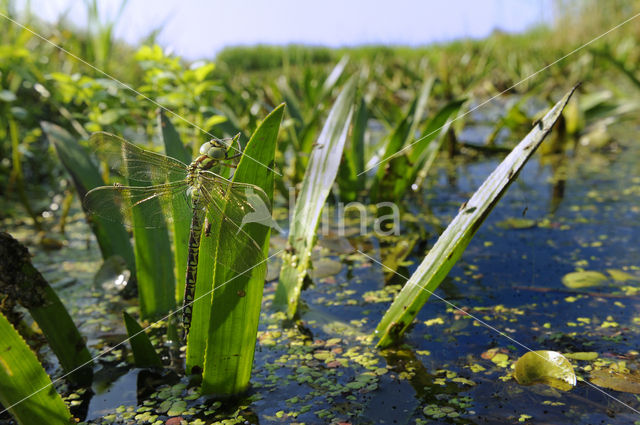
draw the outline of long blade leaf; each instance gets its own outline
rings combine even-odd
[[[71,420],[71,414],[59,395],[54,389],[50,379],[34,354],[26,343],[8,321],[4,315],[0,314],[0,403],[12,414],[19,424],[26,425],[37,424],[68,425]]]
[[[145,333],[143,329],[133,317],[126,312],[123,312],[123,316],[133,354],[136,367],[162,367],[163,365],[161,360],[150,341],[149,336]]]
[[[513,150],[484,182],[449,225],[398,295],[376,328],[375,334],[379,337],[378,346],[385,347],[399,340],[432,293],[439,285],[463,253],[477,230],[509,186],[515,179],[521,169],[552,128],[575,89],[575,87],[555,105],[533,129]]]
[[[46,136],[53,145],[62,164],[71,177],[74,186],[81,201],[88,191],[94,188],[105,185],[98,169],[91,160],[86,150],[82,148],[76,139],[63,128],[49,122],[42,122],[41,125]],[[129,236],[122,223],[115,222],[97,217],[90,217],[88,222],[96,238],[104,259],[117,255],[123,257],[130,270],[135,271],[135,263],[133,251]]]
[[[202,392],[229,395],[237,394],[244,391],[248,388],[254,357],[266,270],[266,263],[258,264],[244,275],[237,276],[233,273],[220,273],[224,268],[216,268],[215,281],[209,325],[209,337],[207,343],[203,377]],[[247,145],[243,156],[233,177],[233,182],[254,184],[263,190],[269,197],[269,212],[272,207],[275,184],[274,172],[266,166],[274,164],[278,133],[284,110],[284,103],[269,114],[256,130]],[[271,227],[266,226],[267,222],[253,222],[242,228],[262,247],[263,258],[268,252]],[[237,255],[247,255],[247,251],[240,247]]]
[[[217,257],[201,253],[198,268],[198,279],[191,331],[188,338],[187,355],[187,371],[192,371],[197,367],[203,369],[202,393],[233,394],[238,393],[247,387],[252,363],[264,282],[265,264],[258,264],[245,274],[235,278],[225,267],[215,263]],[[272,203],[274,187],[274,178],[271,170],[257,163],[272,165],[275,155],[277,136],[284,109],[283,104],[270,113],[255,131],[247,145],[233,177],[233,182],[253,184],[261,188],[268,197],[267,202]],[[268,228],[256,223],[243,225],[242,230],[258,244],[265,255],[268,248]],[[201,250],[215,252],[220,256],[222,251],[215,245],[229,242],[215,240],[218,233],[223,240],[226,234],[220,226],[221,222],[212,216],[218,226],[209,237],[203,237]],[[232,255],[246,256],[247,252],[240,245]]]
[[[291,249],[284,257],[274,303],[281,308],[286,308],[290,317],[295,314],[304,277],[306,274],[321,212],[331,188],[337,174],[347,134],[351,123],[357,81],[354,77],[344,87],[329,115],[309,160],[307,169],[302,183],[302,187],[296,204],[290,229],[289,242]]]
[[[0,232],[0,287],[0,293],[7,296],[27,309],[42,331],[64,371],[69,374],[69,379],[79,385],[90,385],[93,375],[91,361],[91,356],[86,346],[83,338],[57,294],[38,270],[33,266],[28,249],[7,233]]]
[[[175,298],[177,303],[181,303],[184,295],[185,277],[185,273],[187,266],[188,250],[189,228],[189,221],[185,221],[175,220],[173,224],[173,237],[175,272]],[[162,139],[164,143],[166,154],[181,161],[186,164],[191,163],[191,156],[181,141],[178,133],[162,109],[160,109],[158,115],[158,126],[160,127]],[[178,216],[175,210],[179,208],[179,205],[173,205],[174,211],[173,213],[174,217]]]

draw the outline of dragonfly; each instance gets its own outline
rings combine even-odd
[[[227,145],[220,139],[213,139],[200,147],[200,155],[189,164],[161,154],[143,149],[113,134],[99,131],[90,137],[90,146],[115,174],[126,180],[126,185],[118,182],[110,186],[102,186],[89,190],[84,199],[84,206],[89,213],[109,220],[121,222],[130,227],[159,228],[178,220],[190,223],[190,227],[183,311],[183,339],[187,337],[191,324],[197,277],[197,268],[202,234],[209,235],[208,215],[220,221],[219,242],[216,259],[231,271],[241,275],[253,269],[266,267],[261,247],[256,242],[243,228],[246,221],[245,217],[266,212],[270,215],[270,200],[262,189],[255,185],[231,181],[210,170],[216,165],[224,165],[235,168],[231,162],[241,154],[230,155],[229,151],[237,137]]]

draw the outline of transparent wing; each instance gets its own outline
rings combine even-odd
[[[250,235],[247,230],[256,226],[264,226],[262,230],[266,232],[272,222],[270,200],[262,189],[254,185],[241,183],[233,183],[211,172],[203,172],[201,176],[202,182],[201,190],[202,204],[210,213],[209,217],[220,219],[220,243],[218,249],[218,261],[237,273],[241,274],[255,268],[261,268],[266,266],[262,249]]]
[[[185,180],[187,173],[187,166],[179,160],[157,153],[145,150],[115,135],[104,132],[93,133],[89,141],[90,146],[98,155],[100,159],[105,160],[112,171],[132,181],[145,184],[160,184],[167,181]]]
[[[218,262],[238,274],[242,274],[254,268],[266,268],[261,248],[245,229],[262,225],[265,232],[272,223],[270,201],[266,194],[258,187],[250,184],[234,183],[212,172],[204,171],[200,174],[201,184],[201,197],[200,208],[210,212],[209,216],[218,221],[210,224],[219,229],[220,243],[218,249]],[[189,221],[193,214],[191,201],[187,194],[189,187],[185,180],[141,187],[117,185],[98,187],[88,192],[83,203],[88,213],[113,221],[121,222],[130,227],[158,228],[167,226],[172,221]]]
[[[188,185],[184,180],[157,185],[142,187],[134,187],[118,185],[97,187],[88,192],[83,201],[84,207],[89,213],[112,221],[121,222],[130,227],[158,228],[165,227],[172,221],[190,221],[192,211],[187,194]]]

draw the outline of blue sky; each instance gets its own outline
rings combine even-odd
[[[116,37],[135,43],[156,28],[163,28],[158,41],[176,54],[188,59],[209,58],[225,46],[265,43],[272,44],[303,43],[335,47],[365,44],[398,44],[414,46],[464,37],[484,37],[496,28],[511,32],[518,32],[541,22],[551,22],[553,0],[396,0],[390,1],[366,0],[278,0],[260,1],[256,0],[216,1],[190,0],[129,0],[115,29]],[[35,14],[54,22],[65,10],[69,19],[80,26],[86,25],[86,9],[84,0],[49,0],[30,3]],[[103,0],[98,3],[105,17],[114,17],[122,0]],[[17,2],[25,5],[26,0]]]

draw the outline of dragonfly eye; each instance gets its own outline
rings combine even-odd
[[[210,158],[214,159],[215,160],[221,160],[226,158],[226,152],[224,149],[217,147],[213,147],[207,151],[206,155]]]
[[[207,142],[203,144],[202,144],[200,148],[200,154],[205,155],[207,155],[209,150],[216,147],[211,142]]]

